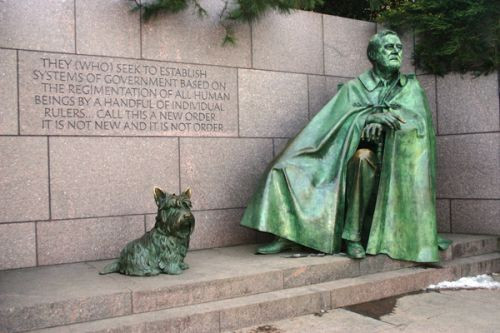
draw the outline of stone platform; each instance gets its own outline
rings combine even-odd
[[[425,266],[392,260],[383,254],[358,261],[339,255],[319,257],[287,258],[285,254],[262,256],[253,255],[255,246],[240,246],[189,252],[186,260],[192,267],[179,276],[128,277],[117,274],[101,276],[97,272],[110,261],[91,262],[13,270],[0,272],[0,332],[20,332],[34,330],[47,332],[221,332],[272,321],[365,302],[401,294],[421,289],[432,283],[463,276],[500,271],[499,237],[493,236],[442,234],[446,238],[453,240],[453,245],[441,255],[443,260],[439,265]]]
[[[497,332],[500,325],[500,317],[497,312],[500,307],[500,289],[447,290],[419,291],[337,309],[257,325],[242,329],[226,331],[225,333],[325,333],[408,333],[452,333],[456,332],[483,333]],[[493,278],[500,282],[500,274],[494,274]]]

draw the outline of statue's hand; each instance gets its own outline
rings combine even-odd
[[[381,124],[375,123],[370,123],[364,127],[361,137],[362,140],[370,142],[377,143],[380,141],[383,131],[383,127]]]
[[[387,112],[384,112],[380,113],[376,113],[368,116],[365,123],[370,124],[374,123],[384,125],[394,130],[399,130],[401,127],[401,123],[405,123],[405,122],[402,118],[397,115],[393,113]]]

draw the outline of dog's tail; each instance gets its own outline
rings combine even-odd
[[[112,273],[119,272],[119,261],[117,260],[105,266],[102,271],[99,272],[100,275],[108,274]]]

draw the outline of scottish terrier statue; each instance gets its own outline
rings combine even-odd
[[[128,243],[121,252],[119,259],[105,266],[99,274],[118,273],[136,276],[153,276],[162,273],[176,275],[189,267],[184,261],[189,246],[190,236],[194,230],[195,220],[191,210],[191,190],[189,189],[179,195],[165,193],[162,189],[154,187],[154,198],[158,208],[155,226],[141,237]]]

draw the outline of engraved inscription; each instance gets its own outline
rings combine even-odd
[[[101,135],[220,136],[235,135],[237,131],[236,104],[236,69],[209,66],[201,66],[112,58],[29,52],[21,52],[20,58],[21,131],[25,134]]]

